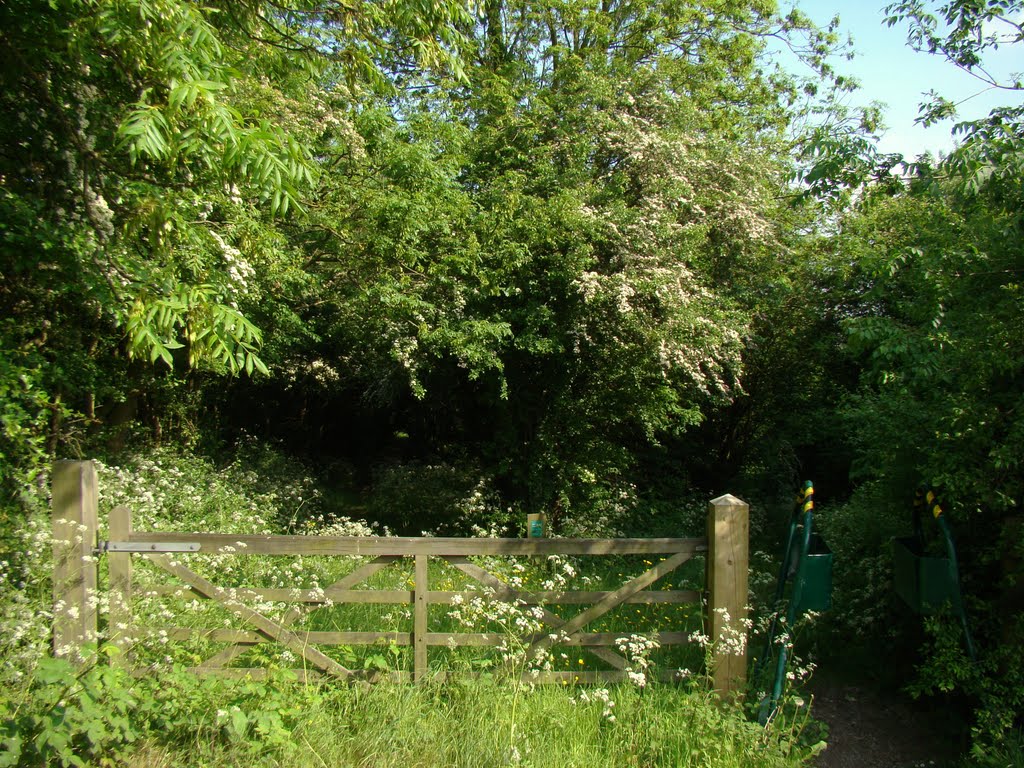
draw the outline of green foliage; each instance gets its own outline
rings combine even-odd
[[[863,531],[850,531],[851,539],[867,549],[865,563],[870,562],[876,531],[891,530],[901,523],[908,534],[909,491],[922,476],[942,485],[944,502],[957,535],[969,620],[982,637],[988,662],[973,668],[961,654],[949,657],[949,643],[931,645],[921,674],[927,690],[960,690],[982,703],[977,712],[979,733],[986,741],[1013,723],[1002,712],[1007,697],[1001,688],[1008,675],[1019,688],[1019,669],[1004,660],[1007,638],[1016,636],[1022,610],[1018,597],[1020,549],[1012,534],[1022,490],[1014,456],[1021,454],[1019,348],[1010,330],[1024,321],[1014,287],[991,285],[991,270],[999,252],[959,251],[950,243],[935,262],[929,262],[926,250],[908,252],[876,286],[885,288],[886,315],[861,318],[850,324],[855,348],[870,352],[865,391],[849,403],[847,415],[855,429],[860,477],[872,480],[877,507],[889,516],[880,525],[862,517]],[[917,242],[927,243],[927,228],[917,221]],[[913,291],[901,278],[907,271],[915,275]],[[958,635],[954,621],[939,636]],[[947,226],[941,230],[947,238],[955,229]],[[861,509],[872,502],[863,499]]]
[[[569,518],[628,487],[642,451],[678,439],[741,391],[742,349],[754,302],[729,291],[730,273],[770,259],[781,234],[771,221],[789,168],[785,132],[794,122],[796,83],[772,66],[766,41],[782,34],[831,82],[827,58],[835,30],[817,30],[798,12],[781,19],[768,4],[731,2],[708,9],[657,2],[629,6],[489,4],[480,25],[459,4],[397,4],[344,11],[308,5],[199,7],[174,0],[132,0],[56,7],[28,0],[3,9],[11,66],[3,68],[5,139],[22,154],[3,158],[6,251],[19,279],[3,303],[24,329],[11,340],[16,349],[36,340],[47,315],[59,318],[36,365],[61,380],[60,401],[85,420],[53,430],[50,449],[96,425],[96,405],[175,388],[158,383],[186,370],[274,377],[277,390],[308,385],[322,401],[356,400],[454,427],[431,442],[467,442],[509,500]],[[85,375],[71,387],[54,359],[73,355]],[[77,329],[100,340],[85,356]]]
[[[182,668],[166,669],[157,676],[137,677],[124,669],[108,665],[105,660],[89,654],[86,666],[76,666],[64,659],[43,659],[34,671],[30,687],[21,691],[18,702],[5,697],[1,735],[7,751],[0,755],[0,766],[54,765],[75,766],[124,764],[144,741],[157,739],[168,748],[182,751],[182,759],[196,744],[220,743],[225,750],[235,752],[239,759],[255,759],[270,752],[287,758],[299,749],[291,736],[305,708],[317,700],[314,692],[295,685],[291,673],[272,673],[267,680],[232,682],[202,679]],[[117,654],[112,645],[102,649]]]
[[[963,760],[962,765],[966,768],[1003,768],[1024,764],[1024,736],[1019,730],[1006,732],[999,743],[991,747],[979,746],[973,749],[970,757]]]
[[[287,757],[300,752],[292,734],[302,720],[305,709],[317,700],[315,692],[296,685],[292,673],[272,670],[266,680],[247,680],[231,682],[214,679],[205,681],[181,667],[168,671],[163,684],[157,685],[151,680],[143,684],[150,698],[145,707],[150,731],[167,744],[184,750],[203,742],[221,743],[239,755],[254,759],[269,752]]]
[[[953,0],[942,4],[920,0],[905,0],[886,6],[886,23],[890,26],[906,23],[908,27],[908,44],[917,51],[942,56],[956,66],[970,73],[989,85],[997,85],[1018,90],[1024,87],[1017,79],[1003,85],[994,80],[984,66],[984,57],[987,51],[1022,42],[1018,14],[1024,6],[1017,0],[984,0],[980,2]]]
[[[270,372],[256,353],[262,343],[261,331],[236,310],[211,300],[212,286],[204,285],[180,289],[170,296],[148,302],[142,297],[137,298],[129,311],[125,325],[129,338],[129,356],[148,355],[150,362],[162,360],[173,369],[172,351],[187,346],[189,367],[197,368],[207,360],[216,370],[225,369],[234,375],[243,371],[252,376],[254,369],[266,375]],[[185,343],[176,341],[180,334]]]
[[[1024,311],[1019,277],[1022,270],[1020,218],[1020,111],[997,108],[988,119],[961,126],[964,142],[937,167],[919,162],[904,189],[872,191],[842,226],[843,249],[857,260],[861,295],[847,324],[850,350],[861,366],[861,388],[844,409],[856,451],[854,472],[864,483],[852,502],[866,522],[863,531],[847,530],[843,546],[861,547],[870,563],[877,530],[907,533],[909,492],[922,480],[936,485],[956,535],[968,618],[982,651],[978,664],[968,664],[959,645],[957,625],[949,615],[928,622],[928,638],[913,689],[917,692],[955,692],[971,701],[978,745],[995,744],[1019,719],[1021,671],[1010,648],[1018,641],[1024,606],[1020,598],[1021,562],[1019,510],[1024,494],[1019,459],[1024,447],[1022,368]],[[980,55],[995,44],[1019,42],[1019,36],[997,41],[1000,17],[1015,5],[947,3],[939,12],[949,26],[943,31],[921,3],[902,3],[890,9],[894,20],[910,19],[912,40],[967,69],[980,69]],[[876,524],[865,512],[874,503],[884,518]],[[994,22],[995,33],[981,28],[982,22]]]
[[[1020,682],[1024,677],[1024,667],[1014,649],[1024,630],[1019,615],[1002,618],[998,623],[1003,633],[999,643],[993,645],[979,662],[971,663],[963,648],[962,634],[958,629],[955,617],[944,616],[926,621],[927,640],[925,646],[925,661],[919,665],[918,676],[908,688],[912,695],[940,695],[954,692],[968,695],[974,703],[972,730],[979,753],[1001,746],[1017,726],[1024,702]],[[978,628],[991,631],[993,617],[978,613],[971,616]]]
[[[300,216],[322,168],[311,152],[316,140],[335,141],[346,127],[330,111],[368,85],[378,89],[394,66],[426,65],[458,69],[452,48],[461,37],[452,24],[467,20],[463,6],[444,2],[412,13],[403,3],[336,13],[326,6],[202,6],[169,0],[52,3],[24,0],[0,8],[3,28],[0,108],[6,116],[0,131],[5,151],[0,158],[0,251],[4,281],[0,306],[8,322],[3,331],[5,389],[20,381],[49,402],[50,420],[45,423],[22,396],[11,397],[4,431],[51,452],[99,426],[105,405],[160,392],[166,378],[197,369],[217,374],[269,374],[258,317],[264,299],[294,285],[302,262],[281,233],[289,221]],[[9,455],[17,472],[32,473],[30,452]],[[167,375],[133,360],[172,368]]]
[[[271,448],[246,441],[236,448],[232,461],[219,468],[205,457],[185,454],[180,448],[172,447],[123,456],[110,465],[99,462],[100,499],[105,508],[123,505],[131,508],[139,526],[167,528],[172,522],[187,518],[192,528],[222,531],[226,533],[262,530],[307,530],[312,520],[324,522],[325,516],[321,493],[308,467],[296,460],[290,460]]]
[[[399,426],[440,454],[453,442],[472,445],[507,500],[572,522],[600,499],[630,487],[642,451],[681,437],[741,392],[742,349],[756,297],[731,292],[733,273],[770,264],[781,236],[771,219],[789,167],[780,154],[787,116],[775,109],[788,84],[763,74],[764,39],[777,21],[768,9],[733,3],[708,15],[655,3],[648,6],[515,11],[509,4],[475,41],[486,54],[464,88],[410,90],[392,103],[361,111],[351,121],[359,140],[326,149],[333,171],[311,211],[311,226],[298,235],[317,280],[301,315],[316,336],[289,349],[298,380],[325,401],[360,392],[377,406],[409,416]],[[794,35],[805,31],[826,48],[826,40],[795,16],[783,26]],[[700,50],[698,67],[685,52]]]
[[[3,497],[0,506],[5,506],[13,495],[21,492],[25,486],[33,484],[44,470],[47,455],[45,435],[52,413],[47,393],[39,385],[37,372],[17,364],[16,359],[11,359],[0,346],[0,487]],[[53,404],[53,409],[60,409],[60,404]]]
[[[5,708],[1,735],[7,750],[0,758],[0,765],[8,766],[52,764],[83,767],[105,759],[123,759],[144,728],[138,717],[139,701],[126,672],[101,664],[91,664],[84,669],[77,668],[65,659],[42,659],[35,670],[27,702],[13,710]],[[3,703],[11,706],[6,696]]]
[[[399,533],[405,535],[419,535],[424,531],[442,533],[446,535],[467,535],[472,528],[485,529],[494,526],[504,531],[513,523],[510,512],[497,507],[495,494],[487,479],[471,466],[454,466],[446,464],[398,464],[380,468],[373,482],[373,491],[368,511],[373,519],[384,522]]]
[[[377,686],[365,693],[353,688],[302,686],[285,675],[274,675],[268,682],[202,680],[181,671],[168,672],[159,686],[151,679],[133,680],[100,665],[80,674],[68,667],[42,673],[36,687],[37,710],[5,722],[3,765],[92,765],[142,759],[151,751],[167,765],[234,764],[271,759],[282,765],[343,764],[371,761],[377,765],[504,765],[518,753],[520,762],[531,765],[610,766],[625,764],[722,767],[799,765],[809,751],[777,737],[765,738],[761,729],[722,709],[707,694],[657,686],[642,693],[625,686],[604,690],[538,688],[524,691],[516,703],[506,686],[470,682],[445,688]],[[44,717],[44,695],[63,696],[64,705],[47,710],[53,717]],[[613,722],[602,716],[601,693],[614,705]],[[102,706],[118,714],[126,705],[131,709],[108,719]],[[516,735],[511,745],[506,738],[511,724]]]
[[[824,618],[824,623],[834,638],[853,639],[868,646],[883,642],[895,648],[900,625],[905,623],[905,614],[897,606],[893,593],[891,539],[897,535],[909,535],[909,500],[902,497],[886,498],[886,488],[876,483],[860,485],[853,500],[822,510],[817,523],[833,551],[837,567],[834,575],[833,596],[834,611]]]
[[[661,686],[640,692],[624,685],[602,691],[614,704],[614,722],[603,716],[605,701],[593,689],[540,687],[524,693],[517,707],[512,707],[512,693],[507,687],[473,683],[443,688],[373,689],[354,707],[351,703],[337,715],[349,723],[331,739],[317,739],[308,731],[303,731],[325,761],[363,760],[386,766],[411,765],[498,766],[517,761],[522,764],[540,766],[670,765],[677,766],[774,766],[799,765],[806,752],[774,737],[765,738],[761,729],[720,708],[707,694]],[[506,738],[511,717],[516,719],[516,736],[511,745]],[[392,732],[384,733],[376,727],[382,718],[395,724]]]
[[[873,310],[849,322],[852,350],[866,356],[865,380],[869,387],[854,417],[880,433],[865,439],[865,445],[889,455],[863,453],[863,474],[878,475],[916,464],[923,476],[941,485],[955,512],[972,519],[982,507],[997,516],[1009,514],[1023,494],[1013,456],[1019,452],[1020,336],[1015,331],[1022,319],[1020,290],[1015,278],[1020,258],[1003,213],[974,200],[958,206],[920,196],[874,203],[860,224],[878,244],[860,260],[872,284],[863,301]],[[848,233],[853,240],[861,236],[852,226]],[[871,418],[870,411],[887,417]]]

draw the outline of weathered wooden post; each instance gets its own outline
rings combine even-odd
[[[54,569],[53,576],[54,609],[53,620],[53,649],[55,654],[79,659],[82,645],[97,641],[98,573],[96,557],[98,494],[96,468],[92,461],[56,461],[52,470],[52,520]]]
[[[426,678],[428,667],[427,632],[428,628],[428,554],[415,554],[414,595],[414,631],[413,635],[414,653],[413,679],[417,682],[423,682]]]
[[[706,564],[707,572],[707,624],[709,641],[713,644],[712,675],[714,690],[725,696],[734,696],[742,693],[746,683],[747,653],[747,626],[749,523],[749,505],[740,499],[728,494],[710,501],[707,524],[708,551]]]

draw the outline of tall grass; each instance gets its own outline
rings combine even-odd
[[[716,705],[705,693],[658,685],[644,691],[625,685],[611,688],[606,699],[584,689],[540,687],[521,692],[517,707],[512,705],[516,692],[509,685],[468,682],[442,687],[374,687],[342,709],[331,704],[298,733],[327,765],[380,766],[458,766],[473,768],[514,764],[590,768],[605,766],[797,766],[799,758],[772,738],[765,741],[764,732]],[[299,750],[286,765],[308,765],[308,757]],[[608,702],[614,702],[614,720],[605,714]]]
[[[671,686],[655,686],[644,691],[624,685],[606,689],[539,687],[518,692],[506,685],[467,681],[445,685],[398,686],[385,683],[365,689],[346,687],[309,688],[295,684],[292,692],[285,683],[283,697],[302,702],[302,716],[296,716],[286,741],[266,738],[251,721],[243,732],[229,726],[223,709],[219,715],[225,722],[219,735],[205,729],[194,739],[180,728],[173,740],[152,741],[135,751],[134,764],[160,766],[210,765],[343,766],[382,768],[525,766],[571,768],[642,766],[721,768],[799,766],[810,752],[776,733],[767,733],[704,692]],[[607,702],[612,702],[615,718],[606,717]]]

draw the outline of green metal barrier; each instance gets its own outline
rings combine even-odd
[[[799,602],[796,607],[798,615],[809,611],[820,612],[829,610],[832,605],[831,599],[832,585],[833,554],[823,538],[812,532],[804,566],[803,579]]]
[[[831,595],[833,555],[821,537],[813,533],[813,484],[808,480],[799,496],[791,519],[774,600],[774,610],[764,651],[759,662],[759,668],[776,652],[774,679],[771,694],[761,702],[758,720],[764,725],[773,714],[781,697],[791,640],[777,644],[776,638],[787,582],[792,578],[792,587],[786,612],[786,631],[790,632],[800,614],[810,611],[823,611],[831,608]]]
[[[894,586],[897,594],[915,613],[932,614],[949,604],[962,625],[966,649],[970,658],[976,660],[975,650],[962,600],[956,550],[950,526],[933,490],[924,485],[916,491],[913,509],[913,536],[896,538],[893,543],[894,565]],[[936,522],[944,544],[945,556],[927,554],[925,546],[921,512],[927,506]]]

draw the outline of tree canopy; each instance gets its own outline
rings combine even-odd
[[[956,127],[958,149],[938,162],[879,156],[874,141],[878,112],[842,106],[853,84],[830,63],[841,46],[837,22],[823,29],[767,0],[486,0],[482,2],[240,0],[13,0],[0,6],[0,481],[8,525],[21,514],[16,499],[53,455],[116,449],[133,413],[143,439],[213,446],[245,429],[321,459],[357,464],[355,492],[384,487],[402,466],[435,478],[440,499],[456,481],[487,495],[492,522],[505,525],[525,511],[545,511],[564,533],[675,525],[677,497],[729,481],[771,499],[805,473],[823,474],[842,510],[834,530],[846,555],[873,563],[901,522],[901,500],[922,479],[938,487],[965,528],[965,577],[989,656],[971,668],[936,629],[918,677],[922,691],[959,686],[975,698],[977,731],[991,737],[1017,722],[1024,671],[1010,650],[1022,636],[1020,504],[1022,499],[1024,137],[1019,106]],[[996,82],[983,66],[987,50],[1021,44],[1020,0],[905,1],[887,7],[887,23],[907,25],[910,44],[1009,92],[1023,89],[1019,78]],[[921,109],[926,123],[950,117],[955,107],[938,92]],[[780,66],[780,45],[810,67],[801,79]],[[438,504],[433,525],[453,523]]]

